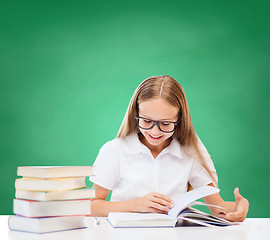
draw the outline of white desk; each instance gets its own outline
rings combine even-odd
[[[104,240],[108,239],[113,240],[141,240],[145,239],[150,240],[150,239],[157,240],[177,240],[193,239],[204,240],[215,239],[224,240],[270,240],[270,218],[251,218],[247,219],[240,225],[220,228],[206,227],[188,227],[166,228],[112,228],[106,220],[105,218],[99,218],[101,225],[95,225],[93,218],[87,218],[87,222],[88,228],[78,230],[74,230],[51,233],[43,234],[36,234],[14,231],[10,231],[8,227],[8,215],[0,215],[0,240],[30,240],[34,239],[43,240],[86,240]]]

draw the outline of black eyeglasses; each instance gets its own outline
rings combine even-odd
[[[158,126],[159,130],[165,133],[170,133],[174,131],[178,123],[178,120],[177,122],[167,121],[156,121],[143,117],[135,116],[137,123],[139,127],[145,130],[149,130],[153,128],[156,124]]]

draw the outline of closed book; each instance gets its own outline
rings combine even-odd
[[[15,214],[27,217],[42,217],[65,216],[87,215],[91,215],[91,200],[89,199],[74,200],[60,201],[43,201],[45,202],[17,199],[13,199],[13,211]]]
[[[82,188],[84,189],[80,189],[61,191],[50,191],[44,192],[46,191],[34,191],[16,190],[15,195],[16,199],[22,199],[40,201],[53,201],[62,200],[83,199],[91,199],[95,198],[95,188]]]
[[[8,223],[10,230],[14,230],[27,232],[38,233],[45,233],[59,231],[75,229],[84,228],[86,227],[85,222],[85,217],[83,216],[71,216],[53,217],[33,218],[29,218],[16,215],[11,215],[10,217],[9,215]]]
[[[38,178],[53,178],[72,177],[82,177],[91,176],[93,172],[93,167],[91,166],[22,166],[17,168],[17,175],[20,176]]]
[[[85,177],[64,178],[56,178],[48,179],[34,178],[22,177],[24,178],[16,179],[15,184],[16,191],[17,190],[25,190],[46,191],[61,191],[74,189],[86,187],[85,182]]]

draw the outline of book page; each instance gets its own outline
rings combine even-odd
[[[191,208],[186,208],[186,209],[182,211],[178,218],[182,218],[193,219],[200,221],[202,221],[206,223],[213,224],[221,226],[228,226],[233,225],[231,222],[222,218],[208,214],[197,209]]]
[[[209,186],[204,186],[190,191],[183,194],[178,198],[175,200],[174,201],[175,206],[168,212],[168,214],[171,218],[176,219],[179,213],[185,208],[192,202],[203,197],[213,194],[218,193],[220,190],[217,188],[216,188]]]
[[[195,205],[199,205],[206,206],[221,210],[223,210],[226,208],[217,205],[205,203],[206,202],[195,201],[191,202],[188,206],[190,207]]]
[[[175,226],[176,222],[176,220],[172,219],[165,214],[153,213],[143,213],[117,212],[110,212],[107,218],[107,219],[111,224],[114,227],[171,227]]]
[[[199,220],[187,218],[185,217],[180,217],[181,220],[183,220],[194,223],[195,224],[207,227],[219,227]]]

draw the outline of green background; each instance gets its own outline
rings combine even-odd
[[[270,217],[269,198],[270,167],[269,158],[269,84],[270,43],[269,14],[270,6],[269,1],[142,1],[80,1],[35,0],[31,1],[0,1],[0,57],[1,149],[1,169],[0,214],[11,214],[17,166],[34,165],[92,165],[99,149],[106,141],[111,140],[116,136],[130,99],[135,89],[142,80],[153,75],[167,74],[175,78],[185,89],[195,129],[211,155],[218,173],[221,196],[226,200],[234,201],[233,189],[238,185],[240,192],[251,202],[248,217]]]

